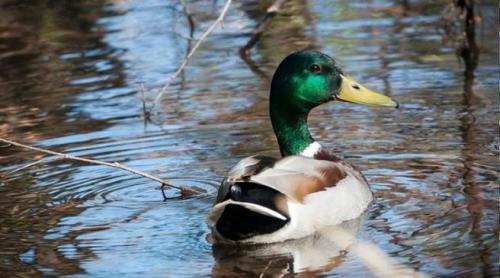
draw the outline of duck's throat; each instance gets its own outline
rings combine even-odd
[[[276,135],[282,156],[301,155],[309,147],[317,144],[312,137],[308,129],[307,120],[307,113],[293,113],[290,111],[281,111],[271,110],[271,119],[274,131]]]

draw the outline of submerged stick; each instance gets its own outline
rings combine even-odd
[[[83,162],[87,163],[107,166],[120,169],[155,181],[161,183],[161,188],[169,187],[180,191],[182,196],[188,195],[198,194],[203,193],[197,190],[174,185],[168,181],[135,169],[126,166],[117,162],[107,162],[91,159],[81,157],[58,152],[50,150],[32,146],[27,145],[20,143],[4,138],[0,137],[0,141],[8,144],[27,149],[37,151],[39,152],[56,156],[57,159],[65,159]],[[13,170],[6,174],[10,174],[26,168],[40,163],[43,159],[37,161],[24,166]]]
[[[153,102],[151,109],[157,104],[163,95],[171,84],[175,78],[177,78],[182,71],[183,71],[187,64],[190,59],[202,43],[210,33],[214,30],[217,25],[221,24],[228,10],[232,0],[227,0],[218,17],[205,31],[196,41],[196,42],[192,48],[189,52],[185,57],[182,62],[174,73],[168,78],[166,82],[161,89],[160,89]]]

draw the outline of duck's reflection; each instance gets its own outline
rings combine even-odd
[[[329,227],[321,230],[312,235],[305,238],[272,244],[237,246],[239,245],[213,244],[213,254],[216,261],[212,273],[214,277],[230,277],[234,276],[265,277],[285,276],[289,274],[301,272],[321,272],[335,268],[344,262],[347,248],[352,244],[364,218],[364,214],[361,217],[345,222],[339,225]],[[349,236],[346,237],[346,231]]]

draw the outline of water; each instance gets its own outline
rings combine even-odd
[[[440,16],[446,1],[418,1],[405,11],[398,1],[291,1],[283,14],[272,19],[267,32],[252,53],[253,68],[242,62],[237,53],[267,6],[256,1],[238,1],[232,5],[223,27],[208,37],[189,64],[183,76],[172,85],[145,126],[139,91],[141,83],[154,92],[176,68],[188,48],[189,24],[177,1],[20,1],[1,0],[0,13],[0,134],[18,141],[99,160],[116,161],[182,185],[207,191],[199,197],[164,202],[157,183],[113,168],[61,160],[35,166],[4,179],[0,184],[0,276],[57,276],[194,277],[211,276],[220,277],[268,275],[354,277],[373,275],[350,251],[317,248],[326,244],[308,240],[251,250],[212,248],[205,221],[221,177],[239,158],[256,153],[279,155],[267,115],[269,79],[280,60],[292,51],[311,45],[335,57],[347,72],[361,82],[398,100],[403,106],[398,110],[376,109],[345,104],[329,104],[315,110],[309,120],[313,137],[362,168],[377,198],[357,228],[359,238],[374,243],[397,261],[432,276],[465,277],[498,277],[498,59],[496,3],[484,1],[478,9],[484,22],[477,35],[481,53],[473,86],[464,86],[463,67],[457,59],[453,41],[443,42]],[[195,37],[210,25],[224,1],[186,1],[195,23]],[[39,153],[1,146],[0,151],[0,173],[44,157]]]

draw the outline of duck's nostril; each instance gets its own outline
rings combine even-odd
[[[360,88],[359,85],[355,84],[351,86],[353,87],[351,88],[353,88],[357,90],[361,89]]]

